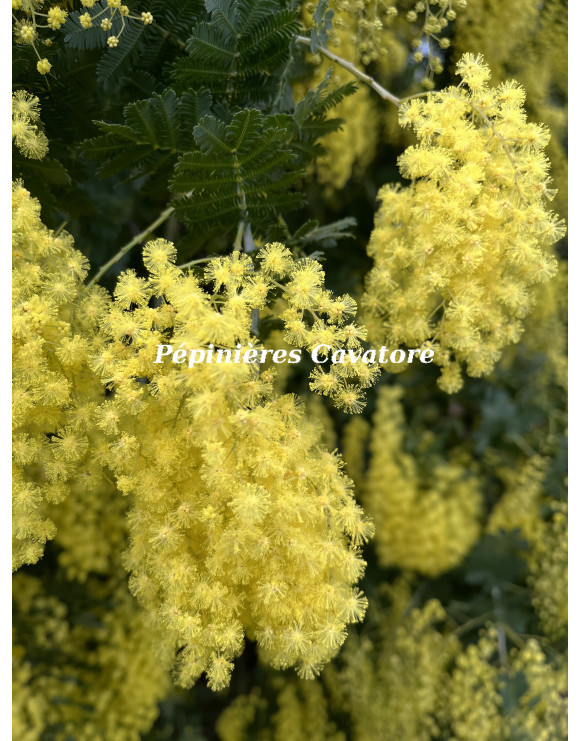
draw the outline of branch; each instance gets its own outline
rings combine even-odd
[[[114,265],[118,262],[135,246],[142,242],[173,214],[175,209],[171,206],[164,210],[157,219],[153,222],[144,230],[136,236],[128,243],[121,248],[108,262],[103,265],[95,275],[86,285],[87,290],[92,285],[100,280],[105,273]]]
[[[359,69],[352,63],[340,57],[325,47],[320,46],[318,51],[325,56],[351,73],[355,77],[369,86],[384,100],[390,101],[397,106],[401,106],[401,100],[390,92],[384,88],[371,77]],[[297,43],[310,47],[310,39],[304,36],[299,35],[295,39]]]

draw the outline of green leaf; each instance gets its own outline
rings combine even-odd
[[[226,141],[226,124],[220,121],[212,115],[206,115],[194,128],[193,132],[197,143],[201,150],[205,154],[212,154],[219,151],[229,153],[231,148]]]
[[[26,160],[25,164],[21,162],[22,169],[26,170],[29,174],[33,174],[35,179],[39,179],[50,185],[67,185],[71,183],[71,179],[65,167],[58,161],[49,157],[45,157],[40,160]]]
[[[334,15],[334,10],[328,8],[328,0],[319,0],[313,13],[313,27],[310,34],[311,43],[310,47],[313,54],[317,53],[320,46],[327,46],[330,33],[332,29],[332,19]]]
[[[120,36],[118,36],[119,42],[117,47],[108,50],[103,56],[97,67],[97,79],[108,89],[113,89],[119,86],[124,76],[128,75],[139,58],[142,46],[142,38],[146,32],[147,28],[142,22],[127,19],[125,28]]]
[[[296,11],[284,8],[272,0],[207,0],[206,5],[210,18],[196,24],[192,31],[186,47],[188,58],[176,60],[173,71],[173,78],[178,89],[185,90],[202,85],[210,87],[214,98],[226,98],[228,102],[255,103],[265,104],[275,96],[278,88],[278,80],[274,73],[279,66],[290,59],[290,42],[298,34],[299,28]]]
[[[211,115],[206,115],[194,129],[194,136],[199,150],[180,156],[170,188],[177,196],[174,203],[177,213],[192,225],[207,229],[218,227],[226,228],[237,226],[239,221],[248,221],[255,227],[272,219],[278,210],[293,210],[303,203],[302,195],[292,190],[305,173],[295,166],[297,157],[287,144],[287,129],[277,125],[276,117],[264,115],[255,109],[245,109],[235,114],[228,125]]]
[[[106,177],[132,169],[133,177],[153,173],[164,167],[171,167],[176,161],[178,155],[192,149],[194,142],[193,132],[200,120],[200,116],[206,116],[211,106],[211,96],[207,90],[186,93],[179,99],[173,90],[169,88],[159,94],[155,94],[150,98],[131,103],[124,108],[124,124],[115,124],[103,122],[95,122],[103,135],[82,142],[82,151],[87,158],[103,162],[99,171],[100,177]]]

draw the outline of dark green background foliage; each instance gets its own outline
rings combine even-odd
[[[308,74],[303,51],[292,42],[300,27],[296,3],[267,0],[156,0],[131,4],[131,11],[150,10],[156,19],[154,25],[129,24],[116,49],[107,49],[100,28],[80,32],[76,12],[61,30],[62,38],[45,52],[54,73],[44,78],[37,74],[31,47],[14,47],[13,89],[23,88],[40,97],[42,122],[50,143],[49,156],[41,161],[27,160],[14,151],[14,173],[42,203],[42,219],[53,229],[65,224],[95,271],[171,203],[177,211],[156,234],[176,242],[180,262],[230,251],[240,221],[250,221],[255,239],[285,241],[299,256],[317,252],[324,262],[328,287],[337,293],[358,291],[371,262],[365,255],[379,186],[399,178],[395,163],[400,150],[383,141],[366,173],[325,199],[310,166],[324,154],[324,136],[341,125],[334,106],[357,89],[354,84],[332,89],[328,80],[296,102],[291,85]],[[545,366],[545,357],[523,342],[507,372],[500,366],[490,380],[468,379],[463,390],[451,398],[436,389],[437,369],[424,366],[396,378],[407,388],[405,403],[410,432],[407,442],[410,452],[426,428],[434,433],[432,454],[436,458],[460,444],[469,450],[479,465],[487,504],[491,507],[503,491],[485,454],[494,449],[505,465],[515,467],[525,446],[553,458],[545,486],[556,499],[563,499],[566,452],[563,418],[564,392],[553,383],[544,397],[534,394],[534,382]],[[505,622],[520,635],[540,632],[525,581],[524,542],[512,533],[482,539],[461,567],[435,580],[418,580],[415,596],[417,605],[436,595],[459,624],[465,623],[464,640],[474,639],[485,615]],[[147,739],[213,739],[216,716],[237,694],[265,681],[266,673],[249,646],[237,663],[230,689],[217,696],[200,683],[188,693],[178,691],[162,704],[159,720]],[[381,570],[367,547],[368,568],[363,588],[372,599],[380,584],[397,574]],[[111,288],[118,272],[130,266],[143,270],[138,248],[109,272],[102,282]],[[393,88],[393,93],[412,89],[412,63]],[[307,390],[307,370],[296,372],[289,385],[292,391]],[[55,545],[48,546],[46,559],[33,569],[49,578]],[[314,45],[323,42],[329,19],[321,9]],[[328,408],[340,432],[347,416]],[[365,416],[372,415],[374,395],[370,394]],[[440,88],[449,80],[443,74],[437,83]]]

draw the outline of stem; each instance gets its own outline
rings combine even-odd
[[[255,244],[252,233],[250,223],[246,222],[243,234],[243,240],[244,252],[251,254],[255,249]]]
[[[351,62],[347,61],[325,47],[319,46],[319,52],[345,69],[358,79],[371,87],[374,91],[378,93],[382,99],[392,102],[397,106],[401,106],[401,100],[390,92],[384,88],[371,77],[359,69]],[[310,47],[310,39],[304,36],[299,35],[295,39],[297,43]]]
[[[239,223],[237,232],[236,237],[234,243],[234,251],[240,251],[242,247],[242,240],[244,232],[244,227],[245,225],[243,219]]]
[[[154,28],[159,31],[163,38],[171,39],[181,50],[185,50],[186,44],[168,31],[160,26],[160,25],[154,22],[153,25]],[[136,20],[142,20],[137,17]]]
[[[212,260],[214,258],[208,257],[206,258],[202,258],[193,260],[178,266],[181,269],[185,269],[197,264],[200,264],[208,262]]]
[[[245,253],[250,254],[255,250],[255,243],[253,237],[250,223],[246,222],[244,227],[242,240]],[[258,334],[259,314],[258,309],[255,308],[251,310],[251,331],[257,338]]]
[[[95,283],[99,281],[106,272],[114,265],[118,262],[135,246],[142,242],[174,213],[174,207],[170,206],[161,213],[159,217],[144,230],[136,236],[119,250],[108,262],[103,265],[91,280],[87,283],[86,288],[88,288]]]
[[[474,628],[480,625],[490,619],[493,615],[493,611],[490,611],[481,615],[471,619],[455,628],[452,632],[452,635],[459,636],[470,631]]]

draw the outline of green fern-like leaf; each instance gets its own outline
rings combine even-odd
[[[194,143],[193,131],[199,120],[209,112],[212,99],[207,90],[185,93],[180,99],[171,88],[162,93],[126,106],[124,110],[124,124],[114,124],[103,122],[95,122],[103,135],[82,142],[83,152],[86,157],[103,163],[99,171],[101,178],[131,170],[134,177],[158,171],[162,167],[171,167],[175,162],[178,155],[191,150]]]
[[[186,47],[187,57],[176,61],[173,74],[176,85],[180,90],[207,84],[215,98],[224,97],[229,103],[250,102],[265,104],[275,95],[278,81],[273,73],[278,67],[289,59],[291,42],[300,30],[295,11],[284,8],[272,0],[207,0],[206,5],[211,20],[197,23],[193,29]]]
[[[311,160],[324,155],[325,151],[322,141],[323,137],[339,128],[344,121],[339,118],[333,118],[328,115],[345,97],[356,92],[357,87],[355,83],[351,82],[329,91],[330,77],[330,72],[316,88],[307,91],[303,99],[297,103],[292,117],[293,126],[292,145],[295,151],[305,160]]]
[[[120,37],[118,46],[107,51],[103,56],[97,67],[97,79],[108,89],[113,89],[119,86],[124,76],[129,74],[134,64],[139,58],[143,44],[141,39],[147,32],[146,27],[143,23],[135,21],[129,21]]]
[[[256,109],[244,109],[234,115],[229,126],[212,115],[205,116],[193,130],[198,150],[184,155],[179,159],[171,186],[174,193],[178,194],[174,202],[177,213],[189,223],[203,229],[235,226],[240,221],[249,221],[254,227],[266,223],[279,211],[288,211],[301,206],[303,197],[292,189],[305,173],[295,166],[298,156],[286,145],[287,129],[278,125],[275,116],[265,116]]]

